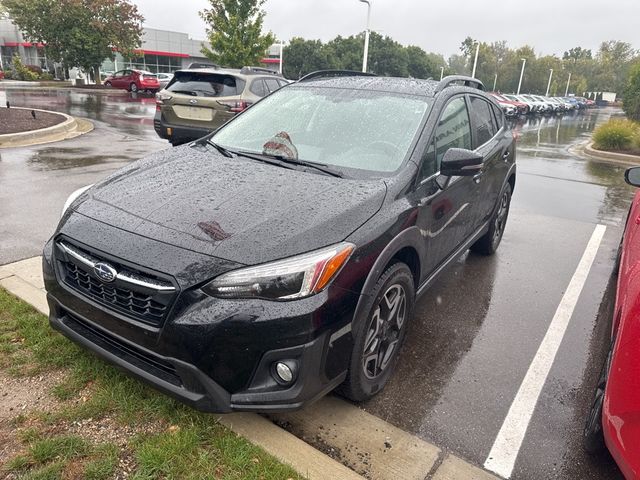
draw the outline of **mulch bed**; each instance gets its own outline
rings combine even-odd
[[[30,131],[50,127],[65,121],[65,117],[61,115],[47,112],[35,111],[36,119],[33,118],[31,110],[27,110],[11,108],[0,107],[0,134],[9,134]]]

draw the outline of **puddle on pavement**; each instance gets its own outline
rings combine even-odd
[[[67,149],[59,148],[47,148],[36,151],[27,161],[28,166],[37,170],[61,170],[80,167],[93,166],[93,165],[131,160],[130,156],[122,155],[81,155],[87,150],[74,148]]]

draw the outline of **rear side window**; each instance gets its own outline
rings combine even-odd
[[[421,168],[421,178],[427,178],[440,170],[440,166],[442,159],[447,151],[451,148],[462,148],[472,150],[471,130],[470,121],[466,103],[463,97],[459,97],[454,99],[444,108],[437,126],[435,132],[433,140],[427,149],[424,156]]]
[[[479,97],[471,96],[471,114],[473,121],[475,136],[474,143],[474,149],[488,142],[497,132],[494,116],[491,109],[491,105],[486,101]]]
[[[277,80],[272,78],[266,78],[268,79],[264,79],[264,80],[269,91],[270,93],[276,90],[281,87],[280,86]]]
[[[503,128],[504,124],[504,115],[501,109],[495,105],[491,105],[493,109],[495,115],[497,130],[499,130]]]
[[[254,79],[251,85],[250,90],[252,93],[260,97],[264,97],[268,93],[264,85],[264,83],[262,79]]]
[[[177,72],[166,89],[175,93],[204,97],[222,97],[235,96],[240,94],[244,87],[244,82],[241,80],[229,75],[216,74],[199,72]]]

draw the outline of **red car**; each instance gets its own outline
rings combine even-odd
[[[133,92],[143,91],[156,92],[160,90],[160,85],[157,76],[150,72],[132,69],[126,69],[114,73],[106,78],[104,82],[105,86],[109,87],[120,88]]]
[[[630,209],[621,243],[617,262],[618,276],[616,297],[611,338],[611,348],[601,372],[591,409],[585,427],[583,440],[586,450],[592,453],[602,450],[606,445],[626,479],[640,479],[640,218],[640,190],[635,196]],[[632,186],[640,187],[640,167],[632,167],[625,172],[625,180]]]
[[[529,105],[522,102],[512,100],[506,97],[499,93],[495,92],[490,92],[490,95],[497,99],[498,102],[514,106],[517,110],[519,114],[528,114],[530,109]]]

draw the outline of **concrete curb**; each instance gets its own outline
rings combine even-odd
[[[60,115],[66,119],[62,122],[47,128],[23,132],[0,135],[0,148],[20,147],[60,141],[78,136],[93,130],[93,123],[85,119],[80,120],[68,115],[58,112],[44,110],[19,107],[11,107],[11,108],[23,110],[32,110]]]
[[[633,166],[640,165],[640,156],[620,153],[603,151],[593,148],[593,141],[588,141],[571,148],[570,151],[575,154],[579,155],[581,154],[589,158],[599,161],[613,163],[619,165],[624,165]]]
[[[298,412],[271,416],[305,432],[306,437],[317,437],[324,446],[339,452],[339,456],[344,463],[360,470],[370,478],[381,480],[498,480],[496,476],[415,436],[392,425],[339,398],[329,396]],[[310,480],[365,480],[363,476],[262,416],[250,413],[233,413],[219,416],[218,421],[250,442],[260,447]],[[42,276],[41,257],[35,257],[0,266],[0,286],[33,306],[45,315],[49,314]],[[355,457],[366,458],[366,462],[354,462]],[[364,463],[370,468],[362,468]]]
[[[8,80],[4,80],[0,81],[0,88],[20,88],[27,87],[32,88],[36,87],[47,88],[54,88],[67,87],[72,86],[72,81],[28,81]]]

